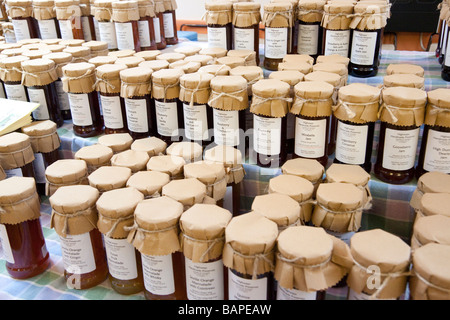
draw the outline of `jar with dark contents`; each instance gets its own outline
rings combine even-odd
[[[294,54],[297,52],[298,38],[298,25],[299,23],[297,19],[296,20],[298,9],[298,0],[272,0],[269,2],[274,3],[291,3],[292,7],[292,17],[293,21],[291,30],[290,41],[290,49],[289,54]]]
[[[261,21],[261,4],[252,2],[238,2],[233,4],[233,50],[250,50],[255,52],[256,58],[256,65],[259,65],[259,25]]]
[[[63,40],[80,39],[84,40],[84,35],[82,27],[80,0],[55,0],[56,17],[58,21],[61,34],[61,39]]]
[[[28,39],[40,38],[39,30],[36,19],[33,16],[33,9],[31,0],[7,0],[6,4],[8,8],[8,15],[11,19],[13,25],[15,36],[17,41]]]
[[[8,178],[14,176],[35,178],[35,174],[33,166],[33,162],[35,158],[31,143],[31,140],[29,136],[25,134],[17,132],[11,132],[0,137],[0,165],[4,170]]]
[[[34,17],[37,21],[38,26],[41,39],[56,39],[61,38],[61,35],[58,22],[56,18],[56,13],[54,9],[54,0],[37,0],[33,2],[33,11]]]
[[[108,49],[112,51],[118,49],[115,25],[114,21],[111,20],[112,16],[112,0],[96,0],[95,3],[95,14],[94,18],[98,24],[98,30],[99,36],[98,40],[106,42],[108,45]]]
[[[85,42],[86,41],[91,41],[96,40],[95,28],[94,24],[93,17],[91,14],[90,1],[88,0],[80,0],[81,17],[82,27]]]
[[[152,97],[154,102],[156,117],[156,136],[163,140],[169,145],[175,141],[180,141],[180,138],[184,136],[181,130],[184,126],[183,105],[179,99],[180,87],[180,77],[185,73],[179,69],[163,69],[152,73]]]
[[[176,14],[177,4],[176,0],[164,0],[164,7],[165,9],[163,13],[164,34],[167,45],[174,45],[178,43],[177,29],[177,25]]]
[[[151,97],[151,89],[152,85],[151,80],[153,69],[142,67],[135,67],[120,71],[121,89],[120,95],[124,100],[128,131],[132,138],[135,139],[145,138],[149,136],[153,136],[156,129],[156,124],[154,103]]]
[[[29,97],[25,88],[21,83],[22,75],[22,70],[21,63],[30,59],[28,57],[20,56],[13,56],[0,59],[0,77],[3,83],[6,98],[10,100],[22,101],[27,102]]]
[[[154,22],[153,21],[154,26],[155,34],[157,49],[160,50],[166,48],[167,44],[164,31],[165,31],[164,26],[164,19],[163,14],[165,10],[164,4],[164,0],[154,0],[154,7],[155,15],[157,15],[153,18]]]
[[[353,8],[354,7],[353,3],[339,2],[329,3],[324,5],[324,11],[321,25],[323,29],[322,40],[322,49],[321,54],[326,56],[336,54],[345,57],[349,57],[351,45],[351,33],[350,24],[352,20]]]
[[[323,33],[321,25],[321,22],[323,14],[323,8],[325,1],[300,0],[298,4],[297,18],[298,24],[298,36],[296,53],[309,55],[315,59],[319,55],[321,54],[322,48],[322,39]]]
[[[133,50],[136,52],[141,51],[141,47],[139,35],[139,31],[138,22],[140,18],[138,5],[137,1],[131,0],[133,1],[118,1],[112,2],[112,20],[115,24],[116,36],[118,48],[120,50]]]
[[[293,8],[291,3],[285,2],[287,3],[269,3],[264,6],[264,10],[263,23],[265,27],[264,57],[264,67],[269,70],[278,70],[278,64],[283,61],[284,56],[291,52],[292,46],[292,40],[291,42],[293,23]]]
[[[209,47],[217,47],[229,50],[233,49],[232,17],[233,5],[231,2],[223,1],[209,1],[205,3],[205,7],[206,13],[205,18],[207,26],[207,31],[208,43]]]
[[[90,8],[89,19],[92,19],[92,23],[94,28],[95,40],[99,41],[100,39],[99,28],[98,21],[95,17],[96,8],[95,1],[95,0],[89,0]]]
[[[96,136],[102,133],[103,129],[103,123],[100,114],[100,107],[97,92],[94,85],[96,81],[95,72],[95,65],[84,62],[78,63],[70,63],[62,68],[63,74],[63,90],[68,93],[70,109],[72,117],[74,134],[83,137],[89,137]]]
[[[156,43],[154,23],[154,19],[155,15],[154,6],[153,2],[149,0],[139,0],[138,3],[140,17],[138,25],[139,25],[139,33],[141,49],[144,50],[156,50],[157,48]]]

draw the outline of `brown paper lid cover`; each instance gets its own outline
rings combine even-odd
[[[297,115],[298,114],[309,117],[330,116],[331,114],[331,107],[333,103],[332,98],[334,91],[334,87],[329,83],[322,81],[303,81],[294,86],[295,100],[290,112]]]
[[[450,193],[450,175],[446,174],[442,172],[434,171],[433,171],[422,174],[418,180],[417,189],[424,193],[434,193],[439,192]]]
[[[61,184],[72,183],[81,179],[87,175],[87,166],[86,162],[82,160],[72,159],[61,159],[56,161],[47,167],[45,171],[46,179],[50,182],[56,184]]]
[[[363,169],[359,165],[355,165],[341,164],[333,163],[326,171],[326,182],[339,182],[350,183],[359,186],[366,186],[370,179],[370,175]]]
[[[172,63],[170,63],[169,68],[172,69],[178,69],[176,68],[183,70],[183,72],[187,74],[194,73],[201,67],[201,63],[192,61],[179,60]]]
[[[28,125],[22,127],[21,129],[23,133],[27,134],[30,138],[32,148],[35,153],[41,152],[46,153],[51,152],[59,148],[61,143],[59,136],[56,130],[57,126],[56,123],[50,120],[45,120],[41,121],[35,121]]]
[[[221,57],[216,60],[216,64],[224,64],[230,66],[230,68],[234,68],[240,66],[244,66],[245,64],[245,59],[241,57],[233,56],[224,56],[226,57]]]
[[[200,73],[207,73],[211,74],[215,76],[220,76],[218,75],[226,76],[230,74],[231,69],[229,66],[223,65],[204,65],[197,71]]]
[[[336,73],[329,72],[325,71],[314,71],[304,76],[304,80],[307,81],[322,81],[326,82],[330,84],[335,88],[336,88],[340,85],[341,81],[341,76]]]
[[[158,71],[160,70],[169,68],[169,62],[165,60],[147,60],[145,61],[140,63],[139,66],[145,69],[154,71]]]
[[[162,196],[162,197],[144,200],[139,203],[135,211],[135,220],[141,228],[151,231],[155,231],[171,227],[178,224],[179,219],[183,212],[183,206],[178,202],[168,197]]]
[[[363,200],[363,191],[352,184],[346,183],[335,182],[331,183],[323,183],[318,186],[316,197],[317,201],[328,208],[332,210],[343,211],[353,210],[361,207]]]
[[[278,2],[276,3],[268,3],[263,6],[264,13],[263,16],[262,21],[265,26],[275,28],[292,27],[294,18],[293,15],[293,5],[288,2]]]
[[[298,71],[305,75],[309,73],[313,70],[313,66],[307,62],[282,62],[278,64],[278,71],[291,70],[292,70]]]
[[[111,190],[125,187],[128,180],[132,174],[131,169],[126,167],[106,166],[102,166],[95,170],[88,176],[89,184],[93,187],[97,188],[101,192],[107,191]]]
[[[276,193],[285,194],[289,196],[293,199],[299,202],[305,201],[310,199],[313,195],[314,189],[314,185],[308,180],[304,178],[298,176],[287,174],[282,174],[269,180],[269,193]]]
[[[432,285],[428,285],[431,287],[428,291],[434,287],[436,291],[440,293],[442,298],[448,297],[448,292],[450,289],[450,274],[448,266],[450,262],[450,246],[442,244],[431,243],[415,250],[413,256],[412,262],[414,271],[423,279]],[[440,292],[439,288],[443,288]]]
[[[112,4],[112,20],[116,22],[127,23],[127,22],[136,21],[140,19],[139,9],[137,1],[113,1]]]
[[[247,66],[256,66],[256,52],[253,50],[230,50],[227,52],[227,56],[233,57],[237,57],[244,58],[246,67]]]
[[[385,87],[394,87],[398,86],[405,87],[410,87],[414,88],[423,89],[424,87],[425,79],[422,77],[418,76],[414,74],[401,74],[400,73],[396,74],[386,75],[383,79],[383,83]]]
[[[113,64],[116,60],[117,58],[113,56],[97,56],[97,57],[90,58],[88,62],[96,66],[97,67],[101,65],[108,64]]]
[[[220,47],[205,47],[207,48],[202,48],[200,52],[199,51],[199,55],[207,55],[217,59],[217,58],[224,57],[227,55],[228,50]]]
[[[292,100],[289,96],[290,90],[290,85],[283,81],[276,79],[263,79],[256,82],[252,87],[252,93],[253,93],[250,111],[255,114],[273,117],[284,117],[287,113],[289,111]]]
[[[289,174],[299,176],[304,178],[314,183],[321,179],[326,169],[316,160],[310,159],[298,158],[296,159],[291,159],[287,161],[283,164],[281,168],[283,174]]]
[[[210,81],[212,92],[208,104],[212,107],[216,109],[231,111],[233,110],[236,111],[242,110],[248,108],[248,102],[247,81],[244,77],[240,76],[216,76]]]
[[[116,134],[112,134],[104,135],[98,138],[98,143],[102,145],[110,147],[115,153],[123,151],[130,149],[131,143],[132,145],[133,140],[130,134],[126,133],[114,133]]]
[[[450,244],[450,235],[448,231],[450,227],[450,217],[442,215],[431,215],[422,217],[414,222],[413,231],[413,237],[411,241],[411,246],[414,247],[414,241],[417,241],[420,246],[430,243]]]
[[[136,51],[132,49],[121,49],[123,50],[113,51],[109,52],[108,55],[109,56],[118,58],[123,57],[135,55]]]
[[[166,150],[167,155],[183,157],[186,163],[201,160],[203,150],[201,145],[195,142],[189,142],[186,141],[182,142],[175,142],[170,145]]]
[[[31,163],[34,159],[34,155],[31,144],[31,140],[29,136],[23,133],[15,132],[11,132],[0,137],[0,162],[2,167],[6,170],[13,169],[24,166],[26,164]]]
[[[172,63],[176,61],[183,60],[186,56],[186,55],[182,53],[172,52],[165,52],[167,53],[162,53],[156,56],[156,60],[165,60],[169,62],[170,63]]]
[[[300,211],[301,209],[299,203],[286,194],[278,193],[268,193],[270,194],[259,195],[254,198],[251,208],[252,211],[257,212],[269,219],[273,221],[277,224],[279,228],[283,227],[287,227],[294,224],[298,223],[300,216]]]
[[[155,71],[152,75],[152,96],[156,99],[174,99],[179,97],[179,93],[180,89],[179,84],[180,78],[184,73],[184,71],[180,69],[160,69],[162,70]]]
[[[207,66],[211,67],[214,65],[209,65],[209,63],[212,63],[214,59],[211,55],[200,54],[196,54],[196,55],[187,56],[184,60],[186,61],[193,62],[200,62],[202,66],[202,67]],[[223,67],[224,69],[225,67],[225,66]],[[226,66],[227,67],[229,68],[230,67]]]
[[[420,203],[420,212],[426,216],[431,215],[441,215],[450,216],[450,213],[448,209],[450,205],[450,193],[443,193],[439,192],[437,193],[425,193],[422,197]]]
[[[288,54],[283,57],[282,62],[302,63],[307,63],[311,65],[314,65],[314,57],[313,59],[310,55],[302,54]]]
[[[300,71],[292,70],[284,70],[282,71],[275,71],[270,73],[269,78],[270,79],[277,79],[283,81],[287,83],[292,87],[303,80],[304,78],[304,73],[303,75]]]
[[[210,81],[213,79],[214,75],[207,73],[194,72],[196,73],[185,74],[180,77],[180,101],[189,102],[189,103],[206,104],[208,101],[210,93]]]
[[[124,70],[128,67],[124,64],[118,64],[117,62],[114,64],[105,64],[97,67],[96,70],[97,81],[96,82],[96,90],[105,93],[120,93],[121,84],[120,75],[120,71]]]
[[[177,48],[174,48],[174,52],[181,53],[185,55],[186,57],[194,55],[200,52],[202,48],[198,46],[192,45],[185,45]]]
[[[415,75],[423,77],[424,75],[424,71],[423,67],[420,66],[415,64],[399,63],[397,64],[389,64],[386,69],[386,74],[389,75],[398,73],[415,74]]]
[[[191,206],[197,203],[201,203],[206,195],[206,186],[197,179],[195,178],[184,178],[186,179],[173,180],[164,186],[162,190],[162,195],[167,196],[182,203],[185,206]]]
[[[425,108],[427,101],[427,93],[423,90],[415,88],[403,87],[392,87],[388,88],[385,88],[382,93],[383,103],[380,109],[379,119],[383,122],[385,122],[401,126],[409,126],[414,125],[419,126],[423,124],[425,115]]]
[[[161,155],[159,156],[155,156],[151,157],[147,164],[147,170],[150,170],[162,172],[169,174],[171,177],[175,177],[183,172],[183,167],[187,162],[180,156]]]
[[[62,67],[63,78],[62,78],[64,91],[74,93],[89,93],[94,91],[94,85],[96,80],[95,73],[95,65],[89,63],[83,62],[77,63],[70,63]]]
[[[434,125],[446,127],[450,127],[450,111],[449,113],[450,105],[450,90],[446,88],[439,88],[427,92],[428,102],[426,111],[425,124],[432,126]]]
[[[157,50],[147,50],[143,51],[137,52],[134,54],[134,56],[142,58],[146,61],[151,61],[155,60],[157,56],[161,54],[161,51]]]
[[[135,173],[130,177],[126,183],[127,187],[133,187],[140,191],[146,197],[157,196],[161,194],[163,186],[170,182],[170,178],[169,174],[163,172],[155,171],[140,171]]]
[[[113,155],[113,151],[110,147],[99,144],[95,144],[93,145],[87,146],[80,148],[75,154],[73,158],[83,160],[89,165],[96,166],[109,164],[110,160]]]
[[[129,149],[115,154],[111,159],[111,166],[117,166],[130,168],[133,173],[138,171],[145,170],[148,161],[150,157],[147,152],[141,151],[137,151]]]
[[[134,140],[130,148],[135,151],[140,151],[147,152],[147,153],[150,157],[163,154],[165,151],[167,147],[167,143],[160,139],[156,137],[149,137],[147,138],[143,138]]]
[[[8,10],[8,16],[11,18],[32,17],[33,15],[32,4],[32,0],[6,0],[5,2],[7,6]]]

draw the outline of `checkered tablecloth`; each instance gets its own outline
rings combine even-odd
[[[64,282],[63,273],[64,267],[62,261],[58,235],[50,227],[50,216],[51,210],[47,198],[42,198],[41,221],[46,242],[52,263],[50,268],[42,274],[27,280],[14,280],[10,278],[5,268],[4,262],[0,260],[0,299],[41,299],[45,300],[70,299],[109,299],[144,299],[143,294],[125,296],[115,293],[111,288],[108,280],[97,286],[88,290],[79,290],[69,289]],[[406,241],[409,241],[412,229],[414,214],[409,205],[409,201],[416,186],[416,180],[405,185],[397,186],[384,183],[372,176],[369,186],[373,197],[373,208],[363,213],[362,230],[380,228],[397,235]],[[433,53],[421,52],[389,51],[383,51],[380,69],[378,76],[366,79],[349,77],[349,83],[357,82],[378,85],[382,83],[386,68],[390,63],[411,63],[421,65],[425,70],[425,87],[427,91],[441,87],[450,87],[450,83],[443,81],[440,76],[441,68]],[[266,193],[269,179],[281,173],[279,169],[265,169],[246,163],[245,167],[246,175],[241,187],[241,212],[248,212],[255,196]],[[75,152],[84,146],[96,143],[97,137],[85,139],[77,137],[72,133],[70,121],[58,130],[62,142],[60,150],[61,154],[64,158],[72,158]],[[345,291],[333,289],[326,297],[332,299],[340,299],[345,298]],[[374,139],[374,156],[378,140]]]

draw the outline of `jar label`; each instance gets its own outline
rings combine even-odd
[[[16,37],[14,32],[7,32],[5,33],[4,34],[5,38],[5,42],[8,43],[16,43],[17,41]]]
[[[419,128],[408,130],[398,130],[386,128],[382,164],[383,168],[390,170],[399,171],[409,170],[414,167],[419,135]]]
[[[367,125],[358,125],[358,126],[346,124],[338,120],[336,142],[336,149],[335,153],[336,159],[343,163],[348,164],[357,164],[359,165],[364,164],[365,160],[366,152],[367,141],[369,126]]]
[[[56,82],[55,80],[55,85],[57,93],[59,105],[59,107],[61,111],[70,110],[70,106],[69,102],[68,93],[63,90],[63,85],[61,80],[57,80]]]
[[[134,50],[135,48],[133,29],[133,27],[132,23],[128,22],[125,23],[115,22],[116,35],[117,39],[118,49],[121,50],[130,49]]]
[[[5,91],[3,86],[0,86],[0,98],[6,98]]]
[[[288,28],[271,28],[265,27],[265,57],[271,59],[281,59],[285,57],[288,52]]]
[[[450,44],[450,41],[448,41],[448,34],[449,28],[445,27],[444,30],[444,42],[447,41],[445,45],[443,45],[442,50],[443,50],[442,54],[446,56],[445,57],[444,63],[446,66],[450,66],[450,59],[449,55],[446,55],[446,52],[450,52],[449,48]]]
[[[117,49],[117,40],[116,35],[115,24],[112,22],[98,22],[99,36],[101,40],[108,43],[108,48],[109,50],[113,49]]]
[[[318,55],[319,32],[319,25],[317,24],[311,25],[299,24],[298,39],[298,48],[297,53],[299,54],[314,55]]]
[[[96,39],[101,39],[100,36],[99,28],[99,24],[98,20],[93,17],[93,21],[95,32]]]
[[[207,109],[207,105],[196,105],[192,107],[188,104],[183,103],[184,122],[185,128],[185,136],[189,139],[196,141],[208,140],[209,136],[208,128]]]
[[[335,54],[343,56],[347,58],[349,53],[350,35],[350,30],[326,30],[325,51],[324,55],[331,55]]]
[[[281,130],[282,118],[271,118],[261,117],[254,114],[254,132],[253,139],[254,149],[257,153],[265,155],[276,155],[280,154],[281,150]]]
[[[45,170],[45,166],[43,157],[42,153],[34,153],[35,158],[32,163],[33,168],[34,170],[34,174],[36,183],[46,183]]]
[[[41,37],[43,40],[48,39],[56,39],[58,38],[56,26],[56,23],[54,19],[51,19],[47,20],[38,20],[38,24],[39,30]]]
[[[131,132],[144,133],[149,131],[149,127],[147,113],[147,104],[146,99],[130,99],[126,98],[125,103],[127,122],[128,128]]]
[[[267,277],[262,278],[253,280],[251,279],[245,279],[240,277],[232,272],[231,269],[228,269],[228,288],[229,300],[267,300],[267,295],[268,281]]]
[[[44,89],[39,89],[29,88],[31,87],[27,88],[29,100],[31,102],[40,104],[39,105],[39,107],[32,112],[33,118],[36,120],[50,120],[48,107],[47,103]]]
[[[31,38],[28,22],[28,19],[19,19],[21,20],[15,19],[11,19],[12,21],[13,26],[16,39],[18,41]]]
[[[186,285],[188,300],[224,300],[224,281],[223,264],[222,260],[205,263],[195,263],[185,257]]]
[[[227,28],[225,27],[208,27],[207,29],[207,33],[208,43],[210,47],[216,47],[220,48],[227,49]]]
[[[235,50],[251,50],[251,51],[255,50],[255,30],[252,28],[240,28],[234,27],[234,46]]]
[[[7,232],[5,225],[1,224],[0,225],[0,250],[0,258],[1,258],[7,261],[8,263],[13,264],[15,263],[14,257],[12,251]],[[2,256],[1,252],[2,253],[4,254]]]
[[[72,22],[71,20],[58,20],[60,28],[61,35],[61,39],[64,40],[71,40],[73,39]]]
[[[107,258],[108,265],[108,269],[111,276],[117,279],[122,280],[129,280],[136,279],[138,275],[136,257],[136,250],[132,244],[128,243],[127,239],[115,239],[104,236],[103,239],[104,239]]]
[[[138,28],[139,32],[140,46],[143,47],[149,47],[151,44],[150,33],[149,24],[147,20],[142,20],[144,21],[139,20],[141,21],[138,21]]]
[[[295,154],[301,157],[310,158],[317,158],[325,156],[325,149],[327,141],[326,131],[327,127],[327,123],[326,119],[316,120],[309,120],[296,117],[295,144]]]
[[[120,97],[118,96],[106,96],[100,95],[102,106],[103,115],[105,127],[111,129],[120,129],[124,127]]]
[[[175,36],[174,33],[174,26],[173,17],[172,13],[163,13],[163,18],[164,30],[165,38],[172,38]]]
[[[351,51],[350,61],[355,64],[360,65],[366,65],[368,66],[373,65],[376,53],[375,51],[377,42],[377,33],[375,30],[374,32],[366,31],[362,32],[357,30],[353,30],[352,46]]]
[[[90,27],[89,18],[86,16],[82,16],[81,19],[82,28],[84,39],[87,42],[92,40],[92,36]]]
[[[177,102],[162,102],[155,100],[155,104],[157,125],[157,131],[160,135],[168,137],[177,136],[179,127],[178,124],[178,117]]]
[[[214,140],[216,144],[221,145],[234,146],[238,146],[240,142],[239,117],[239,111],[226,111],[217,109],[213,109],[214,133]]]
[[[83,93],[79,94],[72,93],[68,93],[70,107],[72,118],[73,124],[79,126],[89,126],[93,125],[93,123],[90,106],[88,95]]]
[[[172,254],[160,256],[153,256],[142,254],[142,261],[144,284],[145,289],[153,294],[158,295],[167,295],[175,293],[175,283],[173,271]]]
[[[96,269],[95,259],[90,234],[89,232],[83,234],[77,235],[66,235],[66,237],[60,237],[62,256],[63,261],[65,270],[69,273],[78,274],[83,274],[91,272]]]
[[[15,177],[23,177],[23,173],[21,168],[16,168],[14,169],[5,169],[6,178]]]
[[[445,173],[450,173],[450,132],[443,132],[430,129],[428,132],[428,135],[425,152],[424,162],[423,166],[425,170],[430,171],[437,171]]]
[[[26,91],[25,93],[25,88],[23,85],[19,84],[8,84],[4,83],[5,91],[7,99],[19,101],[23,101],[27,102]]]
[[[154,17],[156,18],[153,18],[154,29],[155,33],[155,42],[157,43],[161,43],[162,39],[161,38],[161,33],[160,22],[158,17]]]
[[[283,287],[278,284],[277,289],[277,300],[316,300],[317,294],[317,292],[307,292],[295,289],[288,289]]]

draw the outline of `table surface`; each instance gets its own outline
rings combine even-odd
[[[0,261],[0,300],[14,299],[65,300],[76,300],[85,299],[89,300],[144,299],[143,293],[127,296],[121,295],[112,290],[108,280],[93,288],[86,290],[69,289],[66,285],[63,275],[64,269],[58,235],[50,227],[51,208],[47,199],[43,197],[41,207],[41,222],[48,250],[50,254],[51,266],[42,274],[26,280],[13,280],[6,271],[4,261]],[[414,217],[414,213],[408,204],[416,185],[416,180],[401,186],[392,185],[381,182],[372,175],[369,185],[373,198],[373,207],[363,213],[362,230],[380,228],[397,235],[409,243]],[[386,68],[390,63],[410,63],[422,66],[425,71],[425,91],[443,87],[450,87],[450,83],[443,81],[440,76],[441,67],[433,53],[427,52],[383,51],[380,68],[378,75],[370,78],[357,78],[349,76],[349,83],[357,82],[378,85],[382,83]],[[241,187],[241,208],[243,212],[249,211],[255,196],[267,193],[267,187],[269,179],[281,173],[279,169],[267,169],[247,164],[245,168],[246,174]],[[73,154],[83,146],[90,145],[97,142],[97,138],[80,138],[73,135],[71,125],[68,121],[58,131],[62,142],[60,150],[64,158],[73,158]],[[345,291],[332,289],[327,293],[327,299],[345,299]],[[193,43],[186,42],[179,45],[192,45]],[[204,46],[203,42],[193,44]],[[375,138],[374,145],[375,150],[377,142]],[[2,254],[0,244],[0,259]]]

